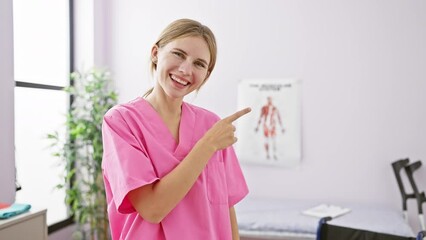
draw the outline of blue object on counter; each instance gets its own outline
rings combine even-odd
[[[31,206],[30,204],[22,204],[14,203],[9,207],[1,209],[0,210],[0,219],[6,219],[20,214],[26,212],[30,210]]]

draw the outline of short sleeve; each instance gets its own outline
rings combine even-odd
[[[240,201],[247,195],[249,191],[243,174],[238,160],[233,147],[231,146],[222,151],[223,157],[225,163],[226,179],[228,190],[228,199],[229,207],[233,206]]]
[[[130,213],[135,211],[127,196],[130,191],[153,182],[159,179],[155,172],[151,161],[148,157],[144,147],[133,134],[127,123],[118,110],[111,109],[104,117],[102,126],[103,148],[103,156],[102,165],[104,176],[107,180],[106,183],[110,189],[112,197],[118,212],[125,214]]]

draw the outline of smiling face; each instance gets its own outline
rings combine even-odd
[[[197,89],[199,89],[208,76],[208,68],[210,60],[210,54],[208,46],[204,39],[200,37],[183,37],[173,41],[160,48],[156,46],[153,47],[151,56],[156,65],[155,78],[157,83],[156,87],[160,87],[168,97],[181,99],[188,94]]]

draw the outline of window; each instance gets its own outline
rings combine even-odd
[[[47,134],[57,131],[61,134],[66,134],[64,123],[69,106],[69,96],[62,88],[69,85],[69,74],[72,68],[71,28],[70,21],[72,0],[13,0],[14,53],[15,95],[15,152],[17,175],[17,180],[22,188],[16,194],[16,202],[29,203],[35,208],[47,208],[47,222],[49,226],[49,232],[53,232],[51,227],[69,220],[69,216],[65,200],[65,190],[59,190],[54,187],[62,181],[60,175],[64,169],[59,166],[60,160],[52,156]]]

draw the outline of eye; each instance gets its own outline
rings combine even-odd
[[[202,62],[199,61],[195,62],[195,65],[198,67],[202,68],[206,68],[206,65]]]
[[[172,51],[172,54],[180,58],[184,58],[184,54],[180,52],[176,51]]]

